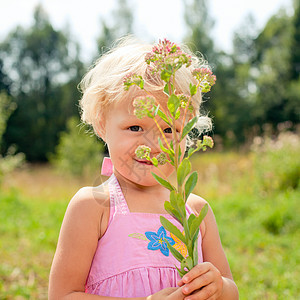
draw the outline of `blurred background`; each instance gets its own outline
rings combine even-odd
[[[127,34],[132,34],[147,42],[154,42],[166,38],[178,43],[184,42],[195,52],[207,59],[217,77],[217,84],[204,97],[203,111],[213,118],[214,128],[211,134],[215,141],[215,149],[194,157],[193,165],[201,179],[196,192],[208,200],[215,211],[222,240],[241,294],[241,299],[296,299],[300,292],[300,288],[296,281],[300,274],[300,254],[297,250],[300,236],[299,204],[300,148],[299,128],[300,112],[300,0],[235,1],[182,0],[148,1],[127,0],[99,1],[90,0],[68,2],[43,0],[9,1],[0,0],[0,237],[0,299],[47,299],[47,281],[61,223],[67,204],[76,191],[84,185],[98,185],[106,179],[100,176],[101,161],[106,152],[105,145],[94,136],[89,128],[80,124],[78,102],[81,96],[77,87],[82,77],[94,61],[109,49],[115,40]]]

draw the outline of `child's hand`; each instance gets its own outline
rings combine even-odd
[[[177,287],[175,288],[166,288],[148,297],[147,296],[147,300],[163,300],[161,299],[170,300],[184,300],[185,296],[182,292],[182,288],[181,287]]]
[[[182,287],[182,292],[186,295],[190,295],[184,299],[187,300],[200,300],[211,299],[209,300],[217,299],[221,296],[222,292],[223,284],[223,280],[220,272],[212,263],[206,262],[197,265],[182,278],[177,284]]]

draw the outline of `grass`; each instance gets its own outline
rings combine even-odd
[[[233,153],[205,153],[194,158],[193,165],[199,172],[199,182],[196,192],[209,201],[215,213],[223,245],[230,263],[232,271],[240,292],[240,299],[296,299],[300,294],[299,278],[300,274],[300,253],[298,244],[300,239],[300,211],[298,203],[300,196],[299,186],[272,190],[270,184],[266,187],[261,185],[261,181],[257,174],[254,155]],[[68,202],[77,189],[88,183],[88,179],[67,177],[56,173],[48,166],[35,166],[12,174],[6,177],[0,192],[0,262],[0,299],[47,299],[48,274],[55,249],[61,222]],[[98,184],[102,181],[96,174],[90,184]]]

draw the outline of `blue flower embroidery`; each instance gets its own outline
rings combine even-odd
[[[172,245],[176,244],[175,243],[175,242],[171,237],[167,237],[166,231],[164,227],[162,226],[158,229],[157,233],[149,231],[145,232],[146,237],[150,240],[150,241],[147,248],[150,250],[160,250],[163,255],[168,256],[169,256],[169,250],[167,247],[167,243],[163,240],[165,239]]]

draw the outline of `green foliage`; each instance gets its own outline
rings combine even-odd
[[[97,40],[98,52],[96,56],[98,59],[99,53],[101,54],[105,52],[112,46],[115,41],[125,35],[133,33],[133,25],[134,17],[130,6],[127,0],[117,0],[116,7],[112,10],[111,14],[108,19],[110,20],[102,19],[101,24],[102,30],[100,35]]]
[[[0,94],[0,145],[1,147],[3,134],[5,132],[7,124],[7,121],[10,116],[12,113],[16,108],[16,103],[15,103],[11,101],[11,97],[8,96],[6,92],[2,91]]]
[[[189,33],[186,38],[186,42],[190,44],[192,51],[199,51],[203,54],[205,58],[209,60],[210,62],[216,60],[214,59],[216,52],[214,49],[214,45],[213,40],[211,37],[211,32],[214,26],[214,22],[211,17],[209,12],[208,5],[208,1],[204,0],[183,0],[185,10],[184,13],[184,18],[188,28],[190,32]]]
[[[25,157],[23,153],[15,154],[16,150],[14,146],[10,146],[4,157],[0,153],[0,184],[1,184],[3,177],[15,169],[23,164]],[[3,91],[0,94],[0,148],[2,145],[2,137],[7,125],[7,120],[16,107],[16,104],[12,102],[10,97]]]
[[[164,179],[152,172],[153,177],[155,178],[157,182],[164,186],[166,188],[170,190],[171,191],[175,190],[174,189],[174,188],[168,181]]]
[[[77,118],[71,118],[67,124],[67,131],[60,134],[60,141],[58,145],[56,150],[56,154],[51,156],[50,160],[60,171],[70,173],[77,176],[81,175],[90,174],[96,171],[100,166],[103,155],[103,144],[95,137],[97,136],[87,134],[87,128],[83,126],[79,126],[79,122]]]
[[[0,263],[0,299],[47,299],[47,294],[48,280],[51,262],[57,241],[59,230],[67,204],[66,202],[59,200],[55,202],[42,201],[25,197],[16,190],[12,190],[5,193],[1,189],[0,196],[0,236],[1,234],[0,249],[1,254]]]
[[[300,151],[300,140],[298,135],[290,132],[283,132],[274,140],[267,137],[264,139],[256,138],[256,144],[254,144],[255,152],[255,159],[257,176],[261,182],[260,184],[266,192],[270,192],[283,191],[289,189],[295,189],[299,186],[300,180],[300,159],[299,155]]]
[[[13,95],[13,101],[17,104],[17,108],[10,117],[4,137],[6,149],[12,144],[17,144],[17,150],[26,154],[27,160],[46,160],[47,152],[53,152],[58,140],[59,132],[65,130],[66,120],[72,116],[78,114],[75,103],[80,98],[76,87],[82,75],[83,66],[78,57],[78,45],[72,41],[68,33],[56,30],[52,26],[46,14],[41,6],[37,6],[34,13],[34,24],[28,28],[18,27],[10,32],[6,39],[0,45],[0,59],[3,63],[3,70],[12,82],[11,87],[11,95]]]
[[[300,208],[299,204],[300,194],[299,186],[295,189],[273,190],[266,193],[261,180],[257,175],[256,167],[261,167],[253,161],[254,157],[248,154],[208,152],[193,156],[192,163],[194,170],[198,170],[200,179],[195,191],[209,201],[217,220],[223,246],[230,264],[234,279],[239,289],[240,299],[260,300],[265,299],[297,299],[300,293],[299,279],[300,273],[300,254],[299,250],[300,230]],[[42,192],[37,198],[29,197],[19,190],[23,186],[16,186],[13,190],[7,191],[0,189],[0,253],[0,299],[33,299],[46,300],[49,274],[60,226],[69,200],[56,195],[49,201]],[[82,180],[69,178],[71,186],[82,186]],[[35,186],[27,187],[31,190],[36,188],[37,184],[48,185],[44,180],[33,180]],[[58,187],[53,183],[52,190],[57,194]],[[28,170],[28,176],[34,176],[33,170]],[[72,196],[73,188],[68,190]],[[39,190],[45,191],[42,185]],[[25,185],[24,181],[19,182]]]

